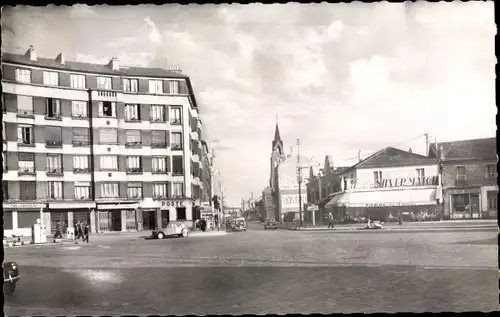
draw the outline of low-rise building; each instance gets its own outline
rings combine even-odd
[[[443,199],[444,219],[472,219],[497,218],[497,198],[498,194],[497,177],[497,165],[496,138],[486,138],[482,139],[476,139],[437,143],[437,150],[435,144],[430,145],[429,156],[440,159],[442,171]]]

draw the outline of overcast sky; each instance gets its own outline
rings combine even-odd
[[[68,59],[106,64],[111,56],[117,56],[124,65],[163,66],[166,59],[169,64],[178,64],[192,79],[203,122],[206,139],[218,138],[216,165],[221,168],[226,195],[231,204],[239,206],[241,197],[258,196],[269,181],[269,159],[277,114],[286,151],[300,138],[302,155],[314,158],[323,164],[325,155],[331,155],[336,165],[349,165],[360,149],[363,156],[389,145],[395,145],[428,132],[439,141],[495,136],[496,126],[494,37],[496,33],[493,2],[428,3],[422,2],[417,4],[361,3],[342,4],[208,5],[176,5],[127,7],[87,6],[3,9],[2,22],[8,29],[3,32],[4,51],[23,53],[33,44],[39,56],[54,57],[62,51]],[[398,147],[423,152],[425,139],[421,137]]]

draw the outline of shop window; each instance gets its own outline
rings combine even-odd
[[[487,194],[487,208],[489,211],[492,210],[497,210],[497,198],[498,192],[496,191],[488,191]]]
[[[17,216],[18,214],[18,227],[19,229],[24,228],[30,228],[36,223],[40,216],[40,214],[39,210],[35,211],[18,211]]]
[[[184,207],[180,208],[176,208],[177,214],[177,220],[186,220],[186,208]]]
[[[4,222],[3,229],[6,230],[12,230],[13,228],[13,221],[12,212],[8,211],[4,211],[3,214],[4,219],[3,217]]]

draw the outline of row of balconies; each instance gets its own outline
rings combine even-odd
[[[184,171],[178,171],[172,172],[164,170],[153,170],[151,174],[166,174],[174,176],[180,176],[184,175]],[[57,168],[55,169],[50,169],[45,173],[49,176],[64,176],[63,168]],[[18,175],[36,175],[35,168],[20,168],[18,171]],[[126,171],[127,174],[143,174],[143,168],[127,168]],[[72,173],[90,173],[90,168],[74,168]],[[3,171],[8,172],[7,168],[4,168]],[[107,169],[103,171],[108,171]],[[114,172],[119,172],[118,170]]]
[[[183,144],[173,143],[169,145],[166,143],[152,143],[150,148],[166,148],[170,147],[171,150],[183,150]],[[46,141],[44,145],[48,148],[63,148],[62,140],[58,141]],[[22,140],[22,141],[17,143],[18,147],[36,147],[35,142],[31,141]],[[126,142],[124,147],[131,148],[142,148],[142,142]],[[90,141],[73,141],[72,144],[74,146],[80,146],[84,147],[90,145]]]
[[[149,122],[156,123],[164,123],[168,122],[171,125],[182,125],[182,119],[172,118],[168,120],[164,118],[150,118]],[[34,110],[18,110],[17,117],[24,118],[34,118]],[[51,120],[62,121],[62,114],[58,114],[50,115],[45,115],[44,118],[46,120]],[[133,123],[136,122],[141,122],[142,120],[138,118],[134,117],[135,118],[124,118],[124,121]],[[88,116],[78,115],[72,115],[71,118],[76,119],[88,119]],[[105,118],[116,119],[116,116],[100,116],[100,118]]]

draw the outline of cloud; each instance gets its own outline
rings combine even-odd
[[[220,167],[230,201],[234,203],[251,192],[259,193],[269,180],[269,158],[275,123],[275,114],[279,114],[280,132],[287,148],[301,138],[301,153],[309,157],[314,156],[323,164],[325,154],[331,154],[335,162],[344,162],[346,158],[356,158],[359,148],[365,154],[431,131],[439,140],[489,136],[496,131],[494,36],[496,32],[491,3],[357,3],[348,4],[323,4],[305,5],[295,3],[266,5],[140,6],[133,10],[123,8],[110,10],[105,7],[91,7],[99,14],[65,21],[64,10],[15,10],[14,29],[14,42],[23,47],[35,43],[40,55],[55,56],[54,48],[87,61],[107,64],[111,56],[117,56],[122,64],[162,67],[165,63],[178,64],[192,80],[204,125],[202,134],[209,140],[218,137],[222,145],[215,164]],[[108,27],[115,16],[126,22],[115,28]],[[415,149],[424,142],[420,139],[410,146]],[[51,42],[39,34],[53,34]]]

